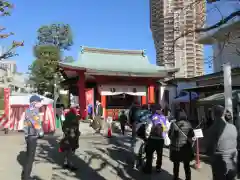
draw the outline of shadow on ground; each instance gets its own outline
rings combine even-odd
[[[58,152],[58,142],[57,138],[53,136],[54,137],[46,137],[41,141],[45,141],[48,143],[43,143],[39,144],[39,151],[37,154],[36,158],[35,163],[45,162],[49,162],[52,164],[57,165],[53,167],[53,170],[60,171],[60,173],[56,174],[52,174],[52,180],[65,180],[66,178],[61,177],[61,173],[62,174],[66,177],[75,177],[76,179],[83,180],[87,180],[91,179],[96,180],[105,180],[105,178],[98,174],[96,170],[92,169],[84,160],[79,157],[75,155],[74,160],[75,165],[80,169],[74,172],[70,172],[63,169],[62,170],[63,158],[63,154]],[[20,165],[23,165],[23,163],[25,159],[25,152],[21,151],[18,156],[17,159]]]
[[[106,156],[110,156],[113,161],[117,162],[118,166],[112,167],[119,177],[124,180],[143,180],[147,179],[158,180],[156,179],[172,180],[173,176],[166,171],[164,170],[160,173],[154,173],[154,172],[150,175],[143,174],[141,171],[132,168],[131,165],[132,154],[130,150],[128,145],[125,145],[130,142],[129,138],[124,138],[118,139],[118,137],[113,137],[108,139],[108,143],[113,145],[113,146],[105,148],[97,148],[98,152],[97,153],[92,151],[86,151],[87,154],[91,157],[90,161],[94,159],[100,159],[103,163],[102,168],[104,168],[109,165],[109,160],[104,157]],[[96,143],[94,144],[98,144],[100,143]],[[123,142],[118,142],[121,141]]]
[[[54,173],[52,176],[52,180],[63,180],[67,177],[73,177],[80,180],[104,180],[111,179],[134,180],[146,180],[144,179],[158,180],[159,179],[170,180],[174,177],[166,171],[161,172],[160,174],[154,173],[151,175],[146,175],[139,171],[134,169],[130,165],[131,153],[128,146],[123,143],[119,144],[117,137],[110,138],[104,143],[100,141],[91,142],[92,147],[87,150],[83,153],[79,152],[76,153],[74,160],[75,165],[80,169],[74,172],[69,172],[61,168],[63,160],[62,154],[58,152],[58,141],[56,137],[45,137],[42,141],[46,143],[40,143],[39,147],[39,151],[37,155],[35,163],[45,162],[49,162],[54,165],[53,170],[54,172],[57,171],[61,173]],[[23,165],[25,154],[22,150],[17,157],[19,164]],[[96,167],[91,167],[94,160],[95,160],[101,163]],[[122,141],[126,141],[126,143],[129,143],[129,139],[124,139],[123,137]],[[40,178],[36,177],[37,180],[41,180]],[[64,178],[60,176],[64,174]]]

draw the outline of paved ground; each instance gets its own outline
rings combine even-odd
[[[85,135],[80,138],[80,148],[76,153],[75,162],[79,168],[78,172],[72,173],[61,168],[62,158],[62,154],[57,151],[58,150],[57,137],[49,136],[42,140],[39,140],[39,146],[37,151],[36,160],[33,171],[38,180],[113,180],[135,180],[148,179],[157,180],[161,179],[168,180],[172,180],[172,164],[168,158],[168,150],[164,151],[163,165],[164,171],[160,174],[154,174],[151,176],[145,175],[140,172],[131,169],[128,165],[128,161],[130,156],[129,147],[129,137],[125,136],[125,137],[114,134],[117,136],[109,139],[102,136],[91,133],[90,135]],[[25,143],[22,135],[16,134],[5,136],[0,136],[0,142],[3,143],[0,147],[0,179],[15,180],[20,180],[21,166],[24,160],[24,155]],[[202,164],[203,168],[199,171],[193,170],[193,180],[210,180],[210,167],[206,164]],[[181,178],[184,179],[183,172],[181,169]]]

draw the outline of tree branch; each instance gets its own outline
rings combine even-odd
[[[187,31],[183,33],[178,37],[174,40],[174,42],[173,46],[175,46],[176,41],[181,38],[186,36],[191,33],[195,32],[196,33],[207,32],[214,29],[218,28],[223,25],[227,23],[229,21],[237,16],[240,16],[240,11],[236,11],[232,13],[228,16],[224,18],[218,22],[211,26],[204,28],[197,28],[194,30]]]
[[[12,51],[16,48],[22,46],[24,46],[24,42],[22,41],[23,42],[19,42],[13,41],[12,46],[11,48],[6,51],[6,52],[1,55],[0,56],[0,60],[9,58],[15,56],[19,55],[13,52]]]

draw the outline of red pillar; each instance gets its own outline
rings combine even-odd
[[[141,103],[142,105],[147,104],[147,96],[141,96]]]
[[[155,95],[154,86],[152,85],[148,87],[148,103],[155,103]]]
[[[83,120],[84,119],[86,118],[86,103],[85,88],[85,76],[84,71],[80,71],[79,73],[78,88],[78,96],[79,100],[80,112]]]
[[[105,120],[107,118],[106,105],[106,96],[102,95],[101,96],[101,102],[103,110],[103,116]]]

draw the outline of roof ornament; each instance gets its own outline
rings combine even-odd
[[[142,56],[145,57],[146,55],[146,51],[144,50],[142,50]]]

